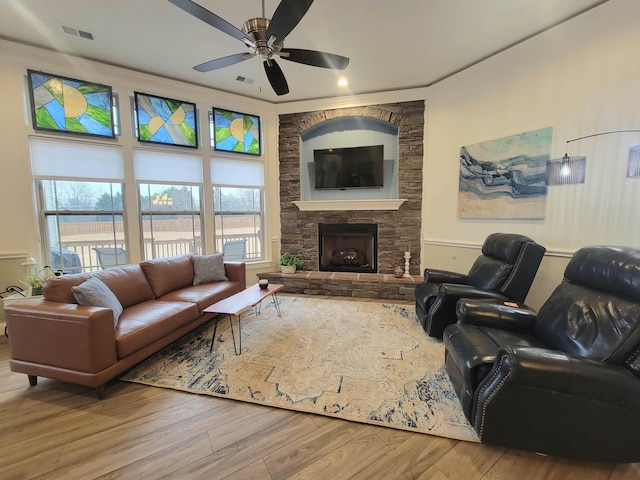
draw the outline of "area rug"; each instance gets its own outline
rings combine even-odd
[[[476,434],[465,418],[443,364],[444,352],[442,343],[427,336],[417,321],[412,305],[403,305],[305,296],[279,295],[281,318],[273,305],[265,301],[258,313],[251,311],[242,316],[242,353],[236,356],[228,318],[220,318],[213,353],[209,350],[214,321],[209,322],[148,359],[123,376],[122,380],[194,393],[203,394],[340,418],[347,420],[419,432],[468,441],[478,441]],[[235,337],[238,342],[238,323],[233,319]]]

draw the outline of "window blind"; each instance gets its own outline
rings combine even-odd
[[[42,137],[29,137],[32,171],[34,175],[40,177],[55,177],[78,178],[112,180],[122,181],[124,177],[123,154],[120,146],[116,146],[70,140],[61,140]]]
[[[170,182],[168,183],[179,182],[198,184],[203,184],[202,161],[201,156],[176,153],[169,153],[137,149],[134,152],[134,170],[136,180],[141,181]]]
[[[264,165],[262,161],[252,161],[222,158],[211,158],[211,182],[215,185],[240,186],[253,187],[260,187],[264,186]]]

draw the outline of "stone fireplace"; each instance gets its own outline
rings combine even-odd
[[[404,265],[404,251],[410,251],[412,256],[410,271],[412,275],[420,276],[420,241],[421,219],[424,118],[424,100],[416,101],[281,115],[279,131],[281,250],[300,257],[304,261],[303,271],[321,271],[327,253],[319,244],[320,224],[349,225],[371,224],[377,226],[377,259],[367,261],[372,266],[367,272],[391,275],[396,265]],[[364,209],[355,202],[352,210],[349,201],[341,201],[341,208],[315,211],[300,210],[295,203],[301,201],[300,180],[300,169],[301,133],[328,120],[339,117],[368,117],[391,123],[398,127],[398,199],[405,199],[397,209]],[[355,246],[356,250],[367,251],[368,246]],[[355,252],[345,252],[347,261]],[[340,250],[340,244],[331,250]]]
[[[377,225],[373,224],[318,224],[319,237],[318,241],[319,261],[319,271],[370,273],[377,273]]]

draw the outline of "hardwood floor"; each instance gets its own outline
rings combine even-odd
[[[26,375],[9,372],[8,340],[3,336],[0,341],[0,479],[137,479],[364,479],[581,479],[640,480],[640,464],[622,465],[597,464],[535,455],[531,453],[471,443],[243,403],[116,381],[108,385],[105,400],[98,400],[94,390],[41,378],[37,387],[29,387]]]

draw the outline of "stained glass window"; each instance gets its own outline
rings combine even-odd
[[[260,134],[260,120],[258,116],[240,113],[217,108],[213,108],[213,130],[214,146],[215,150],[243,153],[255,155],[261,155]]]
[[[198,144],[196,113],[196,107],[194,103],[135,92],[135,107],[138,139],[142,142],[160,143],[197,148]]]
[[[92,135],[115,138],[112,106],[112,90],[110,86],[39,72],[28,70],[28,77],[34,129]]]

